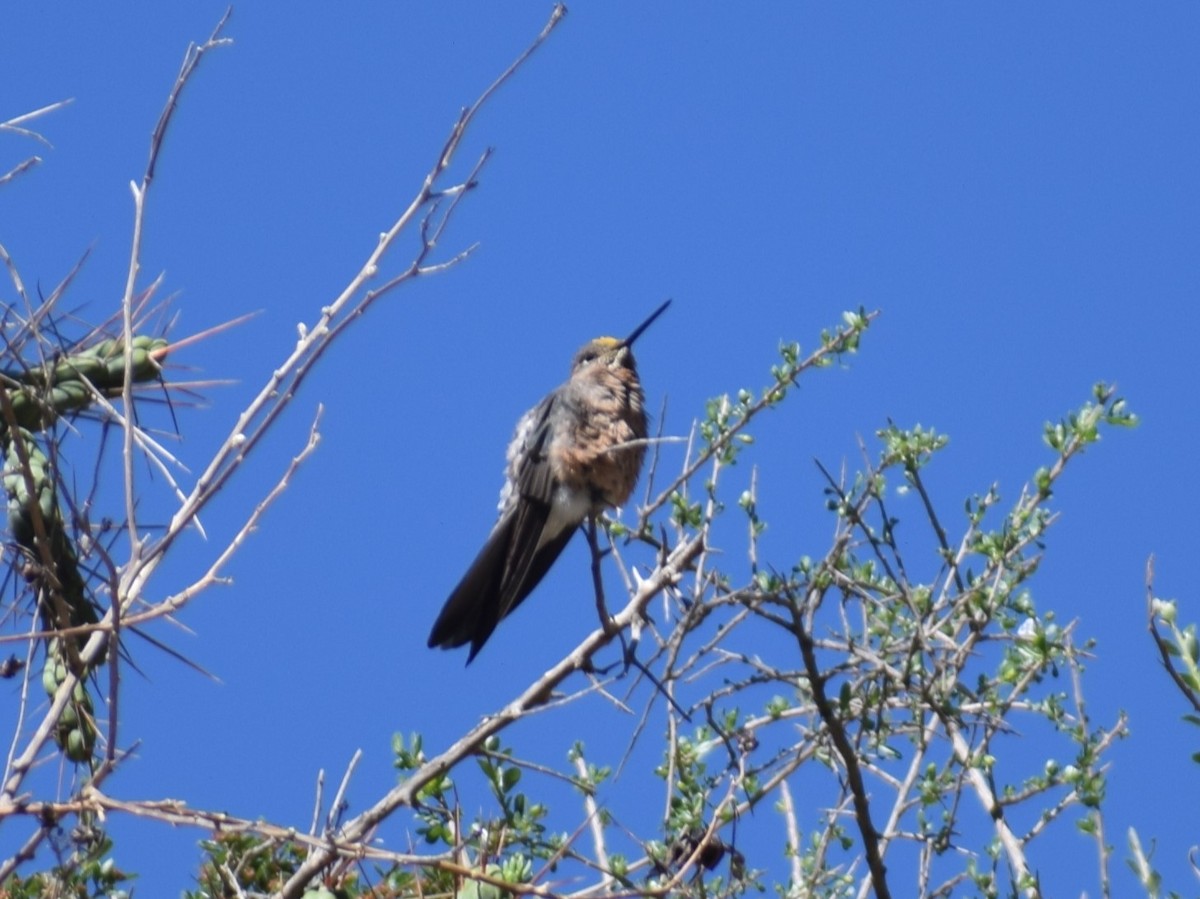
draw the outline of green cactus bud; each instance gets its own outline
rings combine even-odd
[[[95,741],[95,736],[90,728],[80,728],[70,731],[67,735],[63,748],[67,757],[71,760],[77,762],[85,762],[92,758]]]

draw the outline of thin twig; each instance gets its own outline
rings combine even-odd
[[[612,881],[603,823],[593,789],[589,787],[583,790],[586,819],[591,831],[596,864],[603,873],[600,888],[605,889]],[[586,762],[581,754],[576,754],[573,759],[576,772],[581,783],[586,783],[590,780]]]
[[[220,36],[232,12],[231,6],[221,18],[206,42],[200,45],[189,45],[180,70],[151,136],[148,160],[140,186],[131,182],[130,187],[134,201],[134,215],[130,256],[121,308],[123,341],[126,348],[132,347],[134,334],[134,298],[141,267],[141,250],[143,238],[147,195],[153,181],[163,142],[183,89],[208,51],[232,42]],[[137,571],[142,552],[143,540],[137,528],[137,488],[134,476],[133,429],[127,425],[124,430],[125,489],[126,521],[130,551],[129,563],[122,581],[122,595],[128,592],[130,576]],[[123,405],[128,413],[133,407],[133,354],[126,351],[124,385],[122,393]],[[120,614],[121,601],[113,601],[114,618]]]

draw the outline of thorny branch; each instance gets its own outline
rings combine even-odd
[[[149,547],[140,564],[130,566],[125,589],[132,595],[139,594],[169,548],[209,501],[221,489],[293,399],[301,383],[332,342],[351,321],[357,320],[376,299],[420,275],[444,270],[445,264],[433,270],[426,263],[460,195],[473,187],[476,178],[489,153],[485,152],[464,182],[441,190],[437,186],[451,163],[479,109],[549,35],[565,13],[565,7],[556,6],[547,25],[529,48],[458,118],[436,160],[408,207],[382,235],[362,267],[333,302],[323,308],[314,326],[300,325],[300,337],[290,355],[276,368],[260,392],[239,416],[232,430],[173,517],[162,537]],[[365,286],[378,276],[381,263],[398,238],[424,213],[421,247],[404,272],[375,290],[363,293]],[[429,223],[443,197],[453,198],[440,223],[430,230]],[[461,253],[451,263],[466,258]]]

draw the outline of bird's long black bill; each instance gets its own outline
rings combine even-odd
[[[627,347],[632,345],[637,338],[668,308],[673,300],[669,299],[659,307],[623,341],[623,345]]]

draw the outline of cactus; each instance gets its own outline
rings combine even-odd
[[[123,387],[125,364],[122,340],[110,339],[60,359],[47,368],[31,367],[18,372],[4,372],[5,381],[21,385],[9,393],[18,426],[32,430],[42,430],[61,415],[86,408],[94,401],[95,392],[108,396],[118,395]],[[135,383],[157,380],[160,371],[157,358],[168,346],[166,339],[137,336],[132,341],[132,378]]]
[[[6,430],[0,435],[5,461],[3,482],[7,497],[7,520],[10,533],[27,554],[25,576],[35,587],[44,628],[50,630],[96,623],[99,619],[87,593],[86,582],[80,571],[73,541],[67,531],[58,502],[55,478],[50,461],[30,432],[22,428],[13,434]],[[47,549],[42,552],[38,534],[44,534]]]
[[[44,367],[30,367],[0,375],[7,393],[6,413],[0,418],[0,450],[4,458],[3,485],[7,499],[7,525],[12,538],[24,551],[23,575],[33,588],[44,631],[54,631],[98,623],[97,607],[80,566],[76,544],[59,505],[55,467],[38,437],[60,418],[86,410],[98,396],[117,396],[123,389],[126,365],[123,341],[110,339],[66,355]],[[98,733],[93,716],[93,704],[79,650],[86,643],[87,634],[72,639],[48,638],[43,673],[43,688],[52,697],[71,671],[80,677],[55,729],[55,742],[73,762],[90,761]],[[132,378],[135,383],[159,379],[158,358],[166,352],[166,339],[137,336],[132,342]]]
[[[92,757],[98,730],[94,720],[92,699],[85,680],[81,679],[76,681],[72,694],[57,723],[54,733],[55,742],[73,762],[88,762]],[[42,674],[42,684],[47,695],[53,698],[66,678],[68,671],[67,654],[61,641],[55,636],[48,640],[46,657]]]

